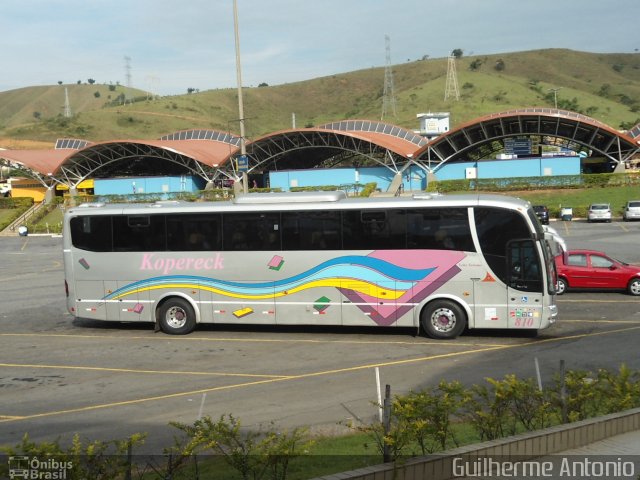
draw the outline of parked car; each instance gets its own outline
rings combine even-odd
[[[540,221],[543,225],[548,225],[549,223],[549,212],[547,207],[543,205],[534,205],[533,208],[535,213]]]
[[[610,204],[606,203],[599,203],[595,204],[590,205],[587,217],[588,222],[598,221],[611,222],[612,218],[612,212],[611,214]]]
[[[640,200],[631,200],[626,203],[623,213],[623,220],[625,221],[636,220],[640,220]]]
[[[567,289],[580,288],[626,290],[630,295],[640,296],[640,265],[631,265],[612,258],[603,252],[592,250],[570,250],[555,257],[555,261],[558,275],[557,294],[562,295]]]

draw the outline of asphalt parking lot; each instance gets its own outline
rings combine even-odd
[[[305,425],[320,433],[343,432],[342,422],[351,420],[367,422],[377,417],[376,366],[383,385],[390,384],[393,393],[402,393],[446,379],[458,379],[468,384],[481,383],[487,376],[500,378],[509,373],[534,377],[536,358],[540,365],[543,382],[551,382],[561,359],[572,369],[618,368],[622,363],[640,370],[637,346],[640,339],[640,300],[620,292],[570,292],[558,299],[560,321],[534,339],[515,332],[480,331],[466,334],[452,341],[437,341],[415,336],[408,330],[354,328],[343,330],[315,328],[227,327],[205,326],[184,338],[155,333],[150,325],[75,321],[65,310],[60,238],[30,236],[0,238],[0,256],[2,263],[0,314],[2,347],[0,355],[0,445],[16,445],[27,431],[34,441],[59,439],[66,443],[76,432],[86,439],[117,439],[139,431],[149,433],[144,453],[158,453],[171,444],[176,430],[168,424],[171,420],[190,423],[202,415],[218,416],[230,412],[249,428],[272,423],[285,429]],[[575,222],[551,222],[571,248],[599,248],[622,260],[640,264],[640,223],[592,224]]]

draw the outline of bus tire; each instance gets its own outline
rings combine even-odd
[[[462,333],[466,326],[467,322],[467,318],[463,309],[456,303],[450,300],[443,299],[430,302],[421,312],[421,324],[427,336],[436,339],[451,339],[455,338]]]
[[[182,335],[187,334],[194,330],[196,323],[196,314],[191,304],[185,299],[178,297],[172,297],[165,300],[159,307],[158,322],[161,329],[164,333],[175,335]]]

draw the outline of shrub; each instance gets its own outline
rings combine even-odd
[[[307,451],[312,442],[306,438],[307,430],[303,428],[297,428],[290,432],[282,432],[271,429],[267,431],[242,431],[241,422],[231,414],[227,415],[223,414],[218,421],[214,421],[208,416],[196,421],[191,425],[174,422],[170,423],[187,435],[189,440],[181,455],[192,455],[198,452],[209,451],[222,456],[227,464],[239,472],[243,478],[262,478],[268,473],[268,478],[279,479],[285,479],[290,459]]]

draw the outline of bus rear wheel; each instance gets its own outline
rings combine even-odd
[[[182,335],[190,333],[196,327],[196,317],[194,309],[188,301],[182,298],[176,297],[165,300],[161,305],[159,310],[158,321],[160,327],[163,332],[174,335]]]
[[[467,322],[466,316],[462,308],[455,302],[448,300],[435,300],[427,305],[423,310],[421,314],[421,324],[427,336],[436,339],[451,339],[455,338],[463,332]]]

